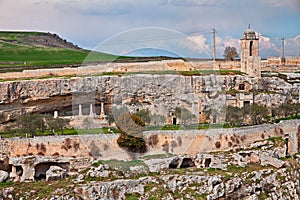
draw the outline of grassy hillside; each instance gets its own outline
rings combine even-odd
[[[57,35],[53,34],[37,32],[0,32],[0,72],[13,71],[20,71],[24,69],[29,69],[47,67],[59,67],[71,65],[81,64],[91,52],[87,50],[82,49],[58,37]],[[93,52],[91,57],[90,55],[88,62],[115,60],[117,56],[97,52]]]

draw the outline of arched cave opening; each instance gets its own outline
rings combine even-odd
[[[182,162],[180,166],[180,168],[184,168],[193,167],[195,166],[195,163],[193,162],[191,158],[183,158]]]
[[[16,166],[16,173],[20,178],[23,174],[23,170],[22,166]]]
[[[208,168],[209,167],[211,162],[211,158],[206,158],[204,162],[205,169],[206,168]]]
[[[46,180],[46,173],[49,169],[52,166],[56,166],[66,169],[68,172],[69,166],[69,164],[67,163],[60,163],[50,162],[46,162],[44,163],[40,163],[35,166],[35,177],[34,175],[35,180]]]
[[[178,166],[179,165],[178,158],[173,160],[172,160],[170,164],[169,163],[169,168],[174,169],[176,169]]]
[[[289,155],[289,139],[288,135],[285,139],[286,150],[285,154],[286,152],[286,155]]]

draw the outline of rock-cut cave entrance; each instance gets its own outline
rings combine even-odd
[[[46,162],[44,163],[40,163],[35,166],[35,177],[34,175],[35,180],[46,180],[46,173],[52,165],[53,166],[57,166],[67,170],[68,172],[69,164],[70,163],[60,163],[50,162]]]
[[[195,165],[194,161],[190,158],[183,158],[182,163],[181,162],[180,168],[183,168],[194,167]]]

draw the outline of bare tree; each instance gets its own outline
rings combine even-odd
[[[238,57],[238,54],[236,48],[234,47],[227,46],[224,51],[224,55],[223,55],[226,60],[231,60],[231,62],[234,58]]]

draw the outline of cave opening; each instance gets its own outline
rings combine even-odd
[[[192,160],[191,158],[183,158],[182,162],[180,166],[180,168],[185,168],[194,167],[195,165],[195,164]]]
[[[16,174],[21,177],[23,174],[23,170],[22,166],[16,166]]]
[[[46,173],[52,165],[53,166],[57,166],[67,170],[68,172],[69,164],[67,163],[60,163],[50,162],[46,162],[44,163],[40,163],[35,166],[35,177],[34,175],[35,180],[46,180]]]
[[[206,168],[208,168],[209,167],[211,162],[211,158],[206,158],[204,162],[205,169]]]
[[[173,160],[172,160],[170,164],[169,163],[169,168],[174,169],[176,169],[178,166],[179,165],[178,158]]]

